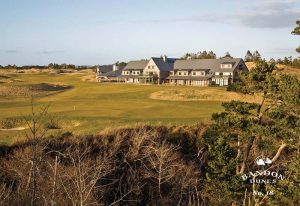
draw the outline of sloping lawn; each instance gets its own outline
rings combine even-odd
[[[50,131],[50,133],[61,133],[66,131],[70,131],[74,133],[95,133],[107,127],[111,127],[136,124],[137,123],[162,124],[193,124],[200,121],[209,123],[211,114],[222,110],[221,105],[222,100],[188,101],[178,101],[154,99],[150,97],[153,93],[166,90],[174,90],[174,86],[142,85],[116,84],[104,84],[93,82],[83,81],[84,74],[77,74],[73,75],[67,74],[53,74],[44,73],[40,74],[16,74],[12,77],[19,80],[6,83],[2,83],[1,86],[10,86],[26,87],[29,85],[44,83],[55,85],[60,85],[69,86],[69,89],[55,93],[46,93],[35,98],[35,105],[40,106],[45,105],[50,103],[50,113],[55,115],[55,117],[62,126],[61,130]],[[30,95],[20,96],[15,96],[13,94],[9,97],[0,97],[0,120],[14,117],[19,118],[30,113]],[[24,131],[0,131],[0,143],[9,143],[24,136]],[[205,90],[210,88],[184,87],[176,87],[182,90]],[[226,93],[225,88],[216,88],[221,91]]]

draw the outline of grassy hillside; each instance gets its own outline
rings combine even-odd
[[[282,73],[291,75],[296,76],[299,78],[300,78],[300,69],[291,67],[291,66],[279,64],[276,64],[275,70],[274,72],[278,74]],[[255,62],[246,62],[247,67],[251,70],[251,69],[255,67]]]
[[[127,125],[132,125],[138,123],[157,124],[193,124],[199,122],[210,122],[211,113],[221,111],[221,102],[225,100],[236,99],[244,99],[244,97],[235,96],[230,93],[227,93],[225,88],[205,88],[177,86],[175,90],[173,86],[143,85],[113,84],[101,84],[93,81],[93,75],[91,71],[86,73],[68,74],[57,74],[48,72],[28,73],[9,73],[1,74],[0,83],[0,120],[4,124],[12,119],[17,119],[30,113],[30,95],[36,95],[35,101],[37,106],[41,106],[50,103],[50,112],[59,123],[62,129],[49,131],[54,134],[70,131],[77,133],[96,133],[107,127],[111,127]],[[1,130],[0,133],[0,144],[3,143],[7,144],[24,136],[24,131]],[[182,94],[188,94],[174,102],[173,94],[178,90]],[[191,92],[196,96],[196,100],[199,100],[197,95],[201,97],[206,96],[199,101],[195,101],[189,98]],[[158,94],[170,94],[163,98],[154,98]],[[20,123],[14,127],[26,127]]]

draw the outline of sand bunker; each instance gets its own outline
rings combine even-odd
[[[69,86],[63,85],[58,85],[45,83],[41,83],[39,84],[31,85],[11,86],[4,86],[0,85],[0,97],[27,97],[34,96],[47,95],[59,92],[64,91],[73,87]]]
[[[227,101],[236,100],[259,103],[260,99],[261,99],[259,95],[246,95],[234,92],[230,92],[218,89],[219,88],[215,88],[195,89],[190,88],[188,89],[182,89],[178,88],[180,89],[173,89],[160,91],[152,93],[148,98],[161,100],[176,101],[220,101],[224,102]]]
[[[18,131],[25,130],[25,128],[23,127],[15,127],[17,128],[4,129],[0,129],[0,131]]]

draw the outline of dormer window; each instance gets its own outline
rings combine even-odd
[[[233,67],[234,63],[228,62],[224,63],[222,63],[221,66],[222,69],[231,69]]]

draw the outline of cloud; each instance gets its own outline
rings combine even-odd
[[[63,53],[66,51],[62,50],[44,50],[40,52],[43,54],[52,54]]]
[[[4,50],[5,53],[9,53],[12,54],[16,53],[20,53],[20,51],[18,50],[8,49],[10,50]]]
[[[293,8],[295,1],[291,0],[285,0],[287,1],[281,0],[282,1],[276,0],[266,0],[257,2],[247,7],[242,8],[239,12],[233,15],[230,15],[227,17],[229,21],[245,26],[255,28],[282,28],[289,27],[293,26],[300,15],[300,8]]]
[[[295,8],[295,0],[261,0],[253,3],[247,6],[248,7],[243,6],[233,10],[232,14],[212,13],[203,14],[198,16],[184,17],[180,18],[158,19],[142,21],[137,21],[134,23],[150,23],[154,24],[159,23],[167,23],[190,22],[207,22],[227,24],[235,25],[239,25],[252,28],[284,28],[293,26],[300,15],[300,7]]]
[[[296,54],[296,49],[291,47],[289,48],[273,48],[268,51],[268,53],[273,54],[287,55],[292,54]]]
[[[153,24],[166,23],[171,23],[188,22],[218,22],[218,18],[214,17],[215,16],[206,15],[202,15],[200,16],[195,16],[178,18],[174,18],[158,19],[147,20],[137,21],[133,21],[133,23],[149,23]]]

